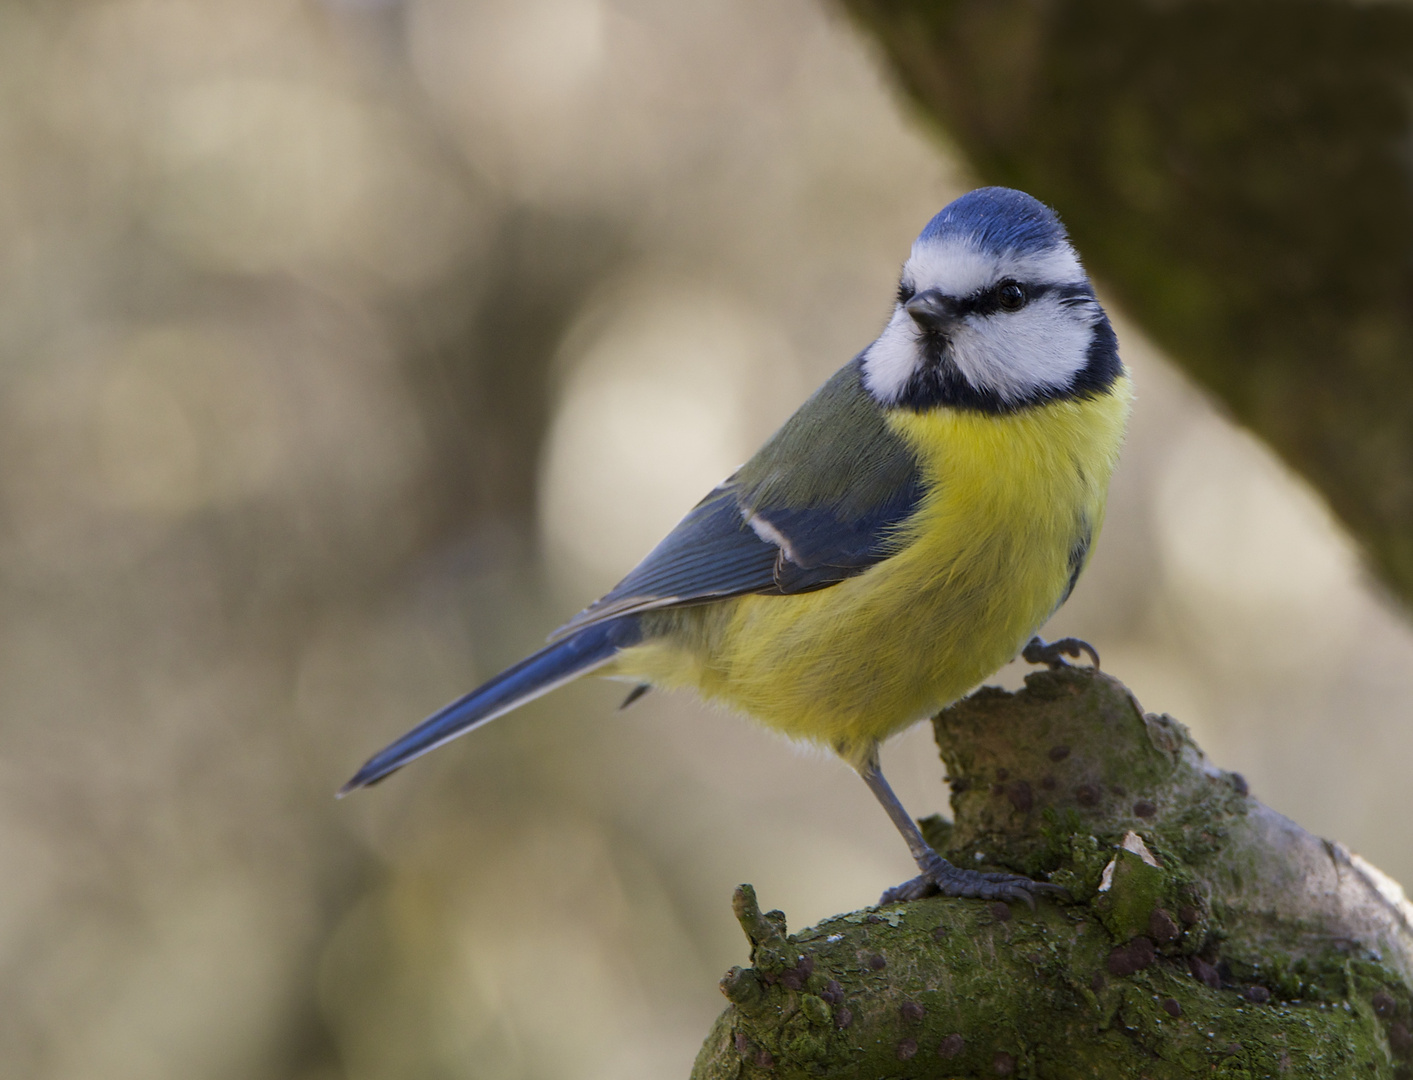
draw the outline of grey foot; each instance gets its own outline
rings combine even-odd
[[[1044,892],[1061,893],[1065,891],[1061,886],[1035,881],[1024,876],[1001,872],[983,872],[958,868],[938,856],[924,873],[885,892],[879,902],[880,906],[939,894],[947,897],[980,899],[992,901],[1023,901],[1033,909],[1036,895]]]
[[[1100,660],[1097,652],[1089,643],[1077,638],[1065,638],[1049,643],[1037,636],[1032,638],[1022,651],[1021,656],[1027,663],[1048,665],[1052,670],[1069,666],[1062,656],[1077,658],[1083,653],[1087,653],[1097,670],[1100,666]]]

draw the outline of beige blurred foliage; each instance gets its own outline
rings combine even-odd
[[[683,1074],[720,1003],[714,980],[744,953],[726,899],[746,879],[797,922],[868,903],[910,867],[865,789],[839,765],[684,700],[653,695],[620,715],[614,686],[571,687],[340,804],[330,793],[380,743],[524,651],[645,552],[668,526],[877,330],[911,236],[967,180],[902,114],[864,45],[820,4],[609,0],[463,2],[127,0],[59,5],[0,1],[0,888],[0,1077],[654,1077]],[[1406,878],[1413,634],[1364,581],[1356,554],[1309,491],[1213,411],[1124,324],[1141,397],[1103,543],[1056,630],[1084,633],[1152,708],[1174,712],[1269,802]],[[938,764],[921,728],[887,751],[896,782],[917,814],[943,806]]]

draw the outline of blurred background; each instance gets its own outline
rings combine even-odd
[[[747,951],[728,906],[733,885],[748,880],[797,927],[868,903],[912,870],[906,851],[862,784],[837,763],[684,699],[653,694],[621,714],[618,684],[575,685],[425,759],[379,787],[337,804],[331,792],[384,741],[519,656],[616,579],[886,320],[898,268],[921,224],[975,178],[894,92],[878,52],[836,10],[816,2],[620,0],[113,0],[65,3],[0,0],[0,997],[0,1078],[651,1078],[684,1075],[721,1002],[715,980]],[[1258,797],[1408,881],[1413,631],[1316,494],[1170,366],[1119,309],[1119,335],[1141,395],[1093,564],[1051,631],[1084,635],[1149,709],[1177,715],[1221,765],[1245,773]],[[889,744],[884,765],[915,815],[946,809],[940,765],[924,727]]]

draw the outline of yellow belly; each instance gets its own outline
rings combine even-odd
[[[888,736],[960,697],[1013,657],[1060,604],[1072,574],[1071,554],[1085,535],[1098,536],[1109,479],[1121,444],[1131,396],[1128,378],[1121,378],[1108,394],[1086,401],[1062,401],[1002,417],[940,409],[918,414],[898,412],[890,421],[919,457],[928,494],[900,534],[900,551],[857,576],[820,591],[792,596],[748,596],[646,616],[647,641],[622,653],[607,673],[638,678],[662,687],[686,687],[789,735],[827,745],[853,761]]]

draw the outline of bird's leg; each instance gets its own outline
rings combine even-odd
[[[1033,664],[1047,664],[1052,670],[1069,666],[1062,656],[1078,658],[1082,652],[1088,654],[1096,670],[1101,666],[1097,651],[1088,643],[1080,639],[1069,637],[1048,643],[1038,636],[1034,636],[1022,650],[1021,656],[1027,662]]]
[[[1045,891],[1064,891],[1058,886],[1034,881],[1021,875],[987,872],[958,868],[937,854],[925,840],[916,824],[902,805],[881,772],[875,747],[866,762],[856,770],[881,804],[903,837],[921,872],[919,876],[886,891],[880,899],[881,905],[939,894],[949,897],[1007,901],[1022,900],[1033,908],[1035,894]]]

